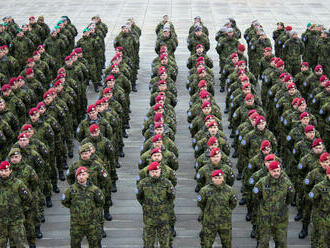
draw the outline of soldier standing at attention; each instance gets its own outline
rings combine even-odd
[[[143,236],[144,248],[153,248],[154,246],[156,235],[161,248],[170,248],[169,242],[171,233],[169,224],[170,218],[169,212],[175,197],[175,192],[174,187],[169,180],[161,176],[161,170],[158,162],[153,162],[149,165],[148,169],[150,176],[141,180],[136,189],[136,196],[143,209],[143,222],[144,220]]]
[[[234,191],[230,186],[225,183],[224,176],[222,170],[215,170],[212,174],[212,182],[201,189],[200,194],[197,198],[199,206],[203,212],[201,238],[204,240],[201,240],[202,247],[207,248],[212,248],[216,236],[218,232],[221,240],[222,247],[227,248],[231,248],[232,236],[232,210],[236,207],[237,203],[237,198]]]
[[[91,183],[88,179],[89,175],[86,167],[79,167],[76,171],[75,175],[76,177],[76,182],[68,188],[62,196],[62,203],[65,207],[70,208],[70,228],[71,246],[72,248],[81,247],[81,242],[86,235],[88,242],[90,248],[96,248],[100,247],[102,227],[99,221],[100,212],[103,207],[105,200],[103,193],[99,188]]]

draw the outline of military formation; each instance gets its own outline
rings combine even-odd
[[[232,247],[232,212],[238,203],[247,207],[245,220],[252,223],[251,237],[256,239],[258,248],[267,248],[272,237],[277,248],[287,247],[287,239],[290,205],[298,209],[294,220],[302,222],[302,229],[297,236],[303,240],[311,232],[311,248],[329,248],[330,155],[330,88],[329,31],[321,25],[308,23],[306,30],[300,37],[291,26],[278,22],[273,37],[274,49],[261,24],[255,19],[242,35],[234,18],[229,18],[215,35],[220,71],[220,93],[226,94],[224,112],[215,101],[217,74],[213,72],[213,61],[207,54],[210,48],[209,30],[198,15],[189,29],[187,45],[190,55],[186,64],[189,70],[186,86],[190,99],[187,115],[194,153],[197,205],[200,209],[198,221],[203,225],[199,234],[201,247],[211,248],[218,233],[223,247]],[[85,236],[90,247],[102,247],[101,240],[107,236],[103,221],[111,221],[112,194],[117,192],[119,157],[125,157],[124,140],[130,127],[130,94],[137,91],[137,76],[139,68],[139,53],[141,30],[132,18],[128,19],[113,42],[115,54],[105,67],[105,40],[109,28],[95,15],[82,31],[82,36],[76,43],[78,32],[68,16],[62,16],[51,30],[42,17],[28,17],[28,23],[19,27],[11,16],[5,16],[0,26],[0,79],[1,89],[0,106],[1,126],[0,200],[3,204],[0,217],[0,247],[36,247],[36,240],[43,237],[41,226],[46,220],[44,210],[52,207],[52,195],[60,193],[57,180],[66,181],[70,185],[62,194],[62,205],[70,210],[70,229],[71,247],[80,247]],[[155,58],[152,62],[149,86],[150,96],[150,108],[146,115],[142,128],[144,140],[137,165],[139,170],[136,180],[136,199],[142,205],[144,223],[142,240],[145,248],[153,248],[158,242],[162,248],[173,247],[176,231],[175,198],[179,153],[175,141],[177,126],[175,109],[178,95],[176,85],[178,70],[175,57],[178,40],[175,27],[165,14],[156,28]],[[86,89],[90,85],[99,96],[94,104],[87,105]],[[79,142],[79,158],[69,165],[67,160],[73,157],[74,139]],[[224,134],[222,121],[224,117],[228,117],[231,142]],[[236,179],[242,181],[240,200],[232,187]],[[237,173],[231,157],[235,158]],[[244,37],[247,47],[242,43]]]

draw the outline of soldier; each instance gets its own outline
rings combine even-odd
[[[85,167],[80,167],[76,170],[75,175],[76,179],[73,185],[68,188],[62,196],[62,204],[66,207],[70,209],[70,229],[71,247],[81,247],[81,242],[86,235],[89,247],[94,248],[100,247],[101,241],[101,232],[102,228],[99,222],[100,212],[105,202],[105,199],[102,191],[89,180],[89,170]]]
[[[285,33],[284,27],[284,23],[282,22],[278,22],[277,24],[277,28],[273,33],[273,38],[275,45],[275,56],[278,57],[280,56],[279,51],[281,49],[281,45],[276,42],[279,37]]]
[[[330,74],[330,61],[329,56],[324,55],[328,53],[329,53],[330,41],[330,35],[329,30],[323,30],[321,34],[321,36],[316,44],[318,57],[317,63],[322,65],[324,68],[325,73],[329,76]]]
[[[212,248],[215,239],[218,232],[221,240],[222,247],[230,248],[232,239],[232,210],[236,207],[237,203],[237,198],[234,191],[230,186],[225,183],[224,174],[221,169],[212,171],[212,182],[201,189],[197,198],[198,205],[201,209],[203,213],[202,223],[201,240],[202,247],[208,248]]]
[[[167,179],[161,176],[161,170],[158,162],[154,162],[149,165],[148,169],[150,177],[144,178],[138,185],[136,191],[136,197],[143,209],[144,222],[143,235],[144,248],[153,248],[154,246],[156,235],[160,244],[160,247],[169,248],[170,237],[171,233],[169,223],[170,219],[168,213],[172,205],[175,198],[175,189],[171,182]]]
[[[297,32],[291,30],[290,35],[290,39],[289,39],[284,43],[283,48],[283,58],[286,64],[287,71],[294,76],[300,71],[301,56],[303,55],[305,48],[304,44],[300,39],[298,36]]]
[[[188,48],[192,55],[195,53],[198,45],[202,45],[204,47],[205,51],[205,54],[210,48],[210,44],[208,36],[204,33],[202,32],[202,28],[201,26],[197,26],[194,31],[195,31],[194,34],[191,34],[188,39],[187,44],[188,42]]]
[[[26,241],[26,237],[24,225],[24,216],[31,211],[32,198],[31,194],[29,190],[22,181],[16,178],[12,174],[12,170],[8,161],[2,161],[0,164],[0,188],[1,186],[0,202],[2,203],[0,219],[0,247],[6,247],[9,239],[11,247],[22,248],[26,247],[25,245]]]
[[[269,174],[258,181],[253,189],[253,199],[259,203],[258,216],[258,230],[260,231],[260,235],[258,235],[258,248],[268,248],[271,236],[273,236],[276,247],[283,248],[287,247],[288,210],[288,206],[292,201],[295,192],[292,184],[288,178],[287,178],[282,170],[281,164],[277,161],[274,161],[270,163],[268,168]],[[265,221],[266,218],[269,221]]]
[[[318,230],[317,235],[317,244],[313,247],[325,248],[329,246],[330,242],[330,232],[328,216],[329,218],[330,195],[330,166],[327,167],[326,174],[326,179],[315,185],[309,195],[310,200],[313,202],[313,224],[314,228]]]

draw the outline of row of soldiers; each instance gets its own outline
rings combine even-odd
[[[151,68],[151,79],[149,84],[150,94],[150,109],[146,115],[142,129],[142,134],[144,137],[144,143],[141,149],[140,158],[138,162],[139,173],[136,179],[137,183],[136,198],[141,205],[143,210],[143,243],[145,248],[150,248],[155,247],[156,237],[161,247],[173,247],[173,240],[176,235],[175,227],[176,217],[174,211],[175,188],[177,181],[175,171],[178,170],[178,149],[175,143],[176,125],[176,115],[174,109],[177,103],[177,99],[176,78],[178,73],[178,69],[175,58],[174,52],[178,44],[174,27],[168,20],[168,16],[164,16],[163,19],[156,28],[156,49],[157,57],[152,61]]]
[[[275,243],[280,247],[286,247],[286,242],[288,218],[287,209],[287,204],[297,205],[298,214],[295,218],[296,222],[303,219],[303,227],[299,235],[300,239],[306,237],[308,233],[308,224],[313,221],[312,247],[327,247],[326,218],[317,216],[323,213],[328,196],[319,195],[317,200],[307,195],[316,184],[322,181],[327,185],[326,172],[329,157],[325,150],[328,146],[329,114],[327,108],[329,101],[329,93],[326,74],[323,78],[323,82],[319,82],[315,72],[323,74],[322,65],[315,66],[314,73],[310,71],[308,62],[301,63],[301,74],[308,70],[309,76],[299,81],[295,81],[294,75],[290,74],[293,65],[290,60],[283,61],[273,55],[271,45],[260,49],[264,52],[257,73],[247,66],[246,58],[238,53],[244,46],[238,45],[228,50],[227,62],[221,69],[221,79],[225,81],[227,89],[225,113],[229,113],[228,119],[232,130],[233,146],[235,150],[233,157],[238,157],[237,166],[238,171],[237,180],[243,179],[242,188],[243,195],[239,205],[247,205],[247,211],[246,220],[252,222],[253,228],[250,236],[257,238],[259,247],[267,247],[270,236],[274,236]],[[259,30],[260,25],[257,21],[253,26],[258,32],[245,32],[245,38],[248,43],[259,37]],[[298,90],[306,86],[310,86],[306,92],[311,100],[305,100]],[[260,99],[257,93],[257,80],[260,76],[262,82]],[[284,194],[275,194],[272,198],[264,199],[264,197],[275,189]],[[254,51],[253,42],[248,47],[248,56],[250,65],[250,51]],[[267,176],[270,164],[274,164],[274,173],[269,172],[271,177]],[[269,222],[265,223],[263,218],[269,218]],[[271,204],[273,209],[268,208],[266,204]],[[288,62],[289,72],[285,69]],[[323,142],[320,136],[325,138]]]
[[[196,183],[195,192],[199,194],[197,198],[198,207],[202,210],[197,220],[202,223],[202,229],[199,235],[200,239],[201,247],[212,247],[218,232],[221,240],[222,247],[231,247],[232,239],[232,210],[237,206],[237,197],[231,186],[234,184],[235,178],[234,172],[232,168],[232,163],[229,157],[230,151],[227,139],[223,131],[221,110],[214,98],[214,84],[213,61],[206,55],[209,47],[207,27],[202,22],[200,17],[195,17],[193,28],[189,29],[188,44],[194,44],[194,48],[188,60],[187,65],[189,72],[186,87],[190,95],[189,109],[187,112],[187,118],[192,139],[192,144],[196,161],[195,164],[195,177]],[[198,39],[199,36],[207,37],[204,40]],[[200,31],[203,35],[198,35]]]
[[[73,157],[73,144],[74,132],[80,121],[84,119],[87,104],[86,89],[93,71],[89,69],[89,63],[84,56],[94,52],[90,49],[83,50],[80,46],[75,48],[74,42],[77,30],[67,17],[63,16],[54,28],[47,33],[45,37],[40,34],[39,38],[43,42],[35,44],[36,50],[28,55],[33,57],[23,59],[26,66],[16,72],[9,70],[11,61],[19,61],[25,56],[22,52],[20,57],[15,58],[10,55],[15,54],[11,44],[2,46],[6,50],[9,46],[9,53],[2,58],[3,65],[7,65],[7,69],[2,71],[5,75],[9,75],[10,80],[5,82],[2,87],[1,109],[2,123],[2,141],[5,145],[1,152],[1,159],[9,159],[5,163],[5,169],[8,173],[6,178],[2,178],[1,182],[6,188],[6,196],[13,194],[16,198],[21,192],[16,187],[18,179],[23,181],[23,192],[26,197],[32,195],[28,202],[17,198],[17,209],[10,204],[5,205],[12,208],[7,212],[16,213],[15,215],[4,214],[3,225],[2,229],[4,233],[1,240],[1,246],[5,246],[9,240],[10,246],[23,247],[26,238],[30,247],[35,247],[35,238],[42,238],[40,224],[45,221],[44,206],[52,207],[51,192],[59,193],[58,180],[65,181],[64,170],[68,168],[66,160]],[[88,25],[89,29],[105,35],[107,31],[106,26],[96,15]],[[21,46],[25,47],[25,42],[29,42],[28,38],[18,39],[26,34],[18,27],[16,37],[11,41],[15,44],[15,39],[22,41]],[[6,18],[10,23],[14,25],[12,18]],[[30,16],[30,20],[36,19]],[[91,36],[90,39],[98,39]],[[18,142],[14,141],[17,136]]]

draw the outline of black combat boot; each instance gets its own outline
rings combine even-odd
[[[35,230],[35,237],[39,239],[42,239],[43,235],[40,229],[40,226],[37,227],[36,225]]]
[[[243,198],[239,201],[239,205],[245,205],[246,203],[246,202],[245,198]]]
[[[56,193],[60,193],[60,191],[57,185],[53,185],[53,192]]]
[[[51,197],[46,197],[46,204],[47,208],[51,208],[52,206],[52,202]]]
[[[65,179],[64,172],[62,171],[57,172],[59,173],[59,178],[61,181],[65,181]]]
[[[303,217],[302,213],[301,212],[300,210],[295,217],[294,220],[296,221],[300,221]]]
[[[111,221],[112,220],[112,216],[109,211],[109,210],[110,209],[104,211],[104,217],[107,221]]]
[[[255,238],[256,236],[256,225],[253,225],[252,228],[252,232],[251,230],[250,236],[251,238]]]
[[[125,157],[125,154],[123,150],[123,147],[120,147],[119,152],[119,156],[121,157]]]
[[[118,160],[117,160],[116,164],[116,168],[120,168],[121,166]]]
[[[117,188],[116,183],[115,181],[112,185],[112,189],[110,190],[114,193],[117,192]]]
[[[222,94],[225,90],[225,87],[221,86],[220,91]]]
[[[299,239],[303,239],[308,236],[308,224],[303,223],[302,229],[299,234]]]
[[[176,237],[176,231],[174,226],[171,226],[171,229],[173,237]]]

